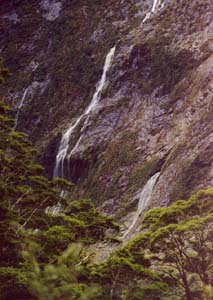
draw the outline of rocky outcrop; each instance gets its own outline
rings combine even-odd
[[[67,178],[77,183],[73,193],[75,197],[91,197],[105,212],[114,213],[120,218],[135,208],[142,188],[150,177],[160,171],[160,176],[155,186],[149,205],[165,205],[174,200],[187,197],[198,189],[213,185],[212,162],[212,90],[213,86],[212,27],[212,5],[210,0],[176,1],[164,1],[164,6],[159,4],[158,9],[142,22],[152,7],[152,1],[88,1],[22,1],[4,2],[0,10],[1,35],[1,54],[13,74],[1,92],[5,100],[13,106],[14,111],[18,108],[24,92],[28,87],[28,93],[19,115],[18,128],[27,132],[40,150],[40,160],[46,165],[48,174],[52,176],[57,152],[62,134],[89,104],[95,91],[96,85],[101,76],[104,60],[110,48],[116,45],[116,50],[112,66],[107,74],[107,82],[95,111],[91,113],[87,126],[82,130],[83,124],[79,124],[70,140],[69,154],[81,136],[81,141],[67,163]]]

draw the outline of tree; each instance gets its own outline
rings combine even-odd
[[[62,299],[73,300],[90,300],[99,299],[102,293],[100,288],[98,285],[91,283],[87,283],[85,279],[87,276],[87,271],[85,267],[81,264],[80,257],[82,246],[81,244],[73,244],[66,249],[61,255],[57,257],[57,261],[53,264],[46,264],[43,266],[39,265],[32,251],[25,252],[26,261],[28,261],[29,270],[28,275],[27,281],[28,287],[34,297],[39,300],[58,300]]]
[[[168,207],[160,208],[154,208],[147,212],[143,219],[142,228],[142,232],[131,240],[128,244],[115,251],[106,262],[92,268],[91,274],[95,276],[100,285],[103,286],[106,293],[106,299],[124,299],[133,300],[137,299],[152,300],[162,300],[177,292],[180,295],[185,294],[184,298],[178,299],[195,300],[208,300],[212,299],[213,267],[213,211],[212,203],[213,199],[213,189],[199,191],[187,200],[177,201]]]
[[[150,234],[145,245],[149,247],[152,260],[152,264],[157,263],[159,273],[164,274],[166,278],[175,283],[177,283],[185,289],[186,300],[205,299],[205,289],[212,284],[213,278],[212,268],[213,262],[213,209],[212,205],[213,195],[213,190],[201,191],[194,195],[187,201],[178,201],[167,208],[158,208],[150,210],[143,219],[143,228]],[[195,287],[191,288],[193,282]],[[195,285],[195,278],[197,282]]]
[[[49,180],[43,176],[43,167],[33,161],[36,151],[32,144],[24,133],[14,131],[14,120],[10,118],[9,107],[0,102],[0,204],[0,286],[0,293],[3,300],[18,299],[47,299],[47,294],[51,294],[51,299],[62,299],[57,295],[63,295],[63,299],[96,299],[100,293],[100,289],[85,281],[86,275],[83,267],[78,267],[79,261],[75,253],[80,253],[79,246],[73,246],[69,248],[70,244],[80,242],[87,244],[93,243],[104,239],[106,229],[111,228],[118,230],[118,225],[113,222],[112,218],[102,215],[90,200],[69,201],[73,185],[65,180],[61,179]],[[57,214],[52,213],[51,207],[58,203],[62,206]],[[66,197],[61,197],[61,190],[65,191]],[[47,279],[51,272],[52,280]],[[56,289],[52,288],[56,283]],[[67,261],[63,260],[67,256]]]

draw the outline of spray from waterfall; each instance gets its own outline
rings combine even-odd
[[[140,216],[142,213],[147,207],[151,198],[154,187],[157,180],[160,174],[160,172],[159,172],[155,174],[148,180],[148,181],[142,190],[139,201],[136,213],[132,223],[125,234],[124,234],[123,238],[127,238],[125,237],[131,232]]]
[[[15,118],[15,123],[14,130],[16,130],[18,123],[18,121],[21,109],[24,103],[24,101],[26,97],[28,92],[28,88],[26,88],[23,94],[20,104],[18,105],[17,112]]]
[[[107,80],[107,73],[111,65],[115,51],[116,47],[112,47],[106,57],[104,66],[102,76],[100,80],[97,85],[96,90],[89,105],[80,117],[73,123],[71,125],[63,135],[60,143],[58,153],[56,157],[56,162],[53,177],[65,178],[65,160],[67,157],[69,146],[69,144],[71,136],[81,121],[82,120],[86,117],[83,126],[81,130],[81,134],[88,123],[89,118],[89,114],[94,111],[101,98],[101,93],[106,84]],[[80,134],[80,136],[77,142],[73,148],[71,152],[71,154],[75,151],[79,144],[81,140],[82,136]]]

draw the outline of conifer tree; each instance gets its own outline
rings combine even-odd
[[[100,294],[100,288],[86,281],[87,276],[85,270],[80,261],[80,246],[74,244],[78,242],[89,244],[104,239],[104,233],[107,228],[113,228],[117,230],[118,226],[113,222],[112,218],[101,215],[90,200],[69,201],[72,184],[62,179],[49,180],[42,175],[44,169],[34,161],[36,151],[24,133],[14,131],[14,120],[10,118],[10,108],[0,102],[0,201],[0,294],[2,300],[19,299],[36,299],[40,300],[47,299],[61,299],[62,295],[65,299],[96,299]],[[54,214],[52,209],[59,202],[61,206],[60,212]],[[65,191],[66,197],[61,197],[61,190]],[[74,243],[71,248],[70,243]]]

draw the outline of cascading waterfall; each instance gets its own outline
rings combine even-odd
[[[142,190],[139,201],[137,211],[135,215],[134,219],[132,223],[123,237],[124,238],[129,234],[134,227],[138,219],[142,213],[147,207],[147,205],[148,205],[152,195],[153,189],[157,180],[160,175],[160,172],[159,172],[155,174],[148,180],[148,181]]]
[[[113,49],[112,47],[106,57],[103,71],[101,79],[98,83],[96,89],[96,90],[91,101],[89,105],[85,111],[83,115],[83,116],[87,116],[84,122],[84,124],[81,130],[81,134],[80,137],[70,153],[69,157],[69,159],[78,147],[82,138],[82,135],[86,126],[87,126],[89,119],[90,113],[94,111],[96,107],[99,102],[101,97],[101,93],[106,84],[106,79],[107,73],[111,65],[112,60],[115,52],[116,47],[114,45]]]
[[[162,0],[154,0],[153,3],[152,7],[151,12],[148,12],[145,16],[142,22],[142,24],[151,17],[152,14],[155,14],[158,9],[158,8],[162,8],[163,6],[163,2],[160,1]]]
[[[18,105],[17,112],[15,118],[15,123],[14,130],[17,128],[18,122],[19,117],[21,109],[24,103],[24,101],[27,95],[28,89],[29,88],[26,88],[23,94],[20,104]]]
[[[83,115],[81,115],[74,123],[74,124],[69,127],[67,131],[63,134],[60,144],[58,152],[56,159],[56,163],[55,165],[53,177],[56,178],[64,178],[64,161],[67,155],[68,150],[69,146],[70,137],[80,122],[83,117]]]
[[[56,162],[53,177],[65,178],[64,165],[65,160],[67,156],[69,145],[70,138],[72,134],[83,118],[86,116],[81,132],[82,133],[84,129],[88,123],[89,118],[89,114],[94,111],[101,97],[101,93],[106,84],[106,81],[107,73],[111,65],[112,61],[115,51],[116,47],[112,47],[106,57],[102,75],[101,79],[98,83],[96,89],[96,90],[91,101],[89,105],[84,112],[68,129],[63,135],[60,144],[57,156],[56,157]],[[72,150],[70,154],[71,156],[79,144],[81,140],[82,136],[81,134],[80,136],[80,137],[75,145]],[[69,159],[70,155],[68,158]]]
[[[101,79],[98,83],[96,89],[95,94],[94,94],[90,104],[86,110],[84,114],[86,115],[90,113],[90,112],[94,110],[99,101],[101,97],[101,93],[106,83],[106,79],[107,73],[111,65],[112,60],[115,52],[116,47],[114,45],[113,49],[112,47],[106,57],[103,71]]]

